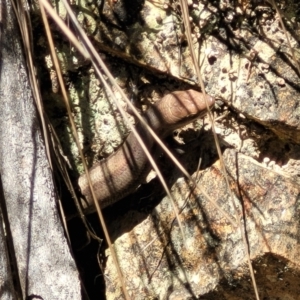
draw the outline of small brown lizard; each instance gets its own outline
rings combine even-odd
[[[99,202],[101,209],[116,202],[125,196],[133,192],[145,178],[150,170],[148,159],[142,148],[133,133],[130,133],[121,147],[112,155],[93,166],[89,171],[89,173],[96,197]],[[144,119],[160,138],[164,138],[174,130],[203,116],[207,112],[207,108],[204,95],[194,90],[188,90],[186,91],[176,91],[166,95],[153,106],[148,109],[144,115]],[[89,212],[95,211],[87,176],[84,174],[79,177],[78,183],[82,193],[87,201],[83,207]],[[154,145],[153,138],[146,128],[139,122],[135,127],[148,149],[152,149]],[[206,94],[207,105],[211,107],[214,103],[214,98]]]

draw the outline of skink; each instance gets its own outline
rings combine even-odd
[[[133,133],[130,133],[121,147],[112,155],[93,166],[89,171],[89,173],[96,197],[99,202],[101,209],[116,202],[127,195],[135,191],[136,189],[145,178],[150,170],[150,168],[147,157]],[[174,130],[187,124],[202,116],[207,112],[207,108],[204,95],[194,90],[189,90],[185,91],[176,91],[166,95],[147,110],[143,117],[146,122],[156,133],[160,138],[164,138]],[[94,207],[90,189],[86,175],[84,174],[79,177],[78,184],[86,200],[83,206],[89,212],[93,211]],[[137,123],[136,128],[150,152],[154,145],[154,141],[152,137],[145,127],[141,123]],[[214,98],[206,94],[207,105],[211,107],[214,103]]]

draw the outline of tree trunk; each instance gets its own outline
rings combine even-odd
[[[80,283],[76,266],[68,246],[57,210],[56,200],[52,176],[46,155],[45,148],[29,83],[22,51],[19,32],[10,1],[3,0],[1,4],[1,57],[0,90],[1,99],[0,104],[0,170],[3,189],[1,197],[0,228],[0,299],[81,299]]]

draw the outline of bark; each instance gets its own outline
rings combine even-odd
[[[2,12],[0,93],[1,97],[0,106],[1,121],[0,126],[0,168],[3,190],[1,199],[0,244],[1,257],[0,274],[0,299],[14,299],[19,298],[26,299],[81,299],[80,283],[76,267],[68,246],[57,210],[55,192],[51,172],[47,158],[35,107],[27,76],[17,24],[13,12],[10,1],[3,1],[1,5]]]

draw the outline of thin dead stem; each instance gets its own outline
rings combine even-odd
[[[248,265],[256,298],[258,300],[259,300],[259,296],[256,282],[252,265],[250,257],[250,248],[247,242],[246,234],[245,229],[241,221],[239,216],[238,209],[235,203],[234,198],[232,191],[230,187],[225,165],[221,151],[220,145],[218,139],[215,129],[214,121],[212,115],[207,104],[208,110],[208,114],[212,124],[212,130],[217,150],[220,161],[221,170],[223,174],[227,186],[227,190],[230,196],[231,201],[235,211],[236,221],[242,237],[244,246],[247,256]],[[180,0],[181,7],[183,16],[184,24],[189,47],[193,61],[194,66],[197,76],[199,84],[203,93],[205,94],[205,89],[200,70],[197,58],[196,59],[196,54],[193,47],[191,33],[188,8],[186,0]]]
[[[73,135],[78,148],[89,183],[91,188],[92,194],[101,224],[102,225],[106,240],[109,246],[113,260],[114,260],[115,264],[124,294],[126,299],[130,299],[126,289],[124,279],[118,262],[117,257],[110,239],[101,210],[98,203],[95,199],[96,199],[92,186],[88,170],[80,144],[78,135],[72,115],[71,109],[68,97],[63,80],[61,72],[59,63],[56,55],[52,38],[50,30],[47,30],[47,34],[51,51],[54,64],[56,69],[65,104],[68,113]],[[44,1],[41,1],[41,10],[43,10]],[[84,217],[83,215],[83,219],[86,226],[88,228]],[[70,9],[66,2],[65,4],[67,9]],[[43,20],[47,23],[47,26],[49,26],[47,20]],[[69,13],[72,19],[72,14]],[[45,18],[45,14],[43,11],[44,16]],[[89,233],[94,236],[91,232]]]

